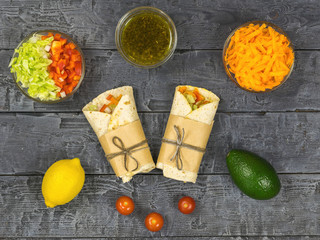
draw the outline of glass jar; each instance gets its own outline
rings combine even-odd
[[[119,21],[116,29],[115,36],[116,45],[119,52],[124,59],[131,64],[137,67],[144,68],[154,68],[159,66],[168,61],[173,54],[175,50],[177,42],[177,34],[175,26],[171,18],[165,13],[157,8],[144,6],[133,9],[126,13]]]

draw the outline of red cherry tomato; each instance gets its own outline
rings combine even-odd
[[[183,197],[179,200],[178,207],[181,213],[182,212],[184,214],[189,214],[193,212],[195,208],[195,202],[193,198],[186,196],[184,197]]]
[[[152,211],[145,219],[145,224],[146,228],[150,231],[156,232],[162,229],[164,222],[163,218],[159,213],[153,212]]]
[[[135,206],[133,201],[130,197],[126,196],[122,196],[118,198],[116,202],[116,208],[120,214],[124,215],[128,215],[132,213],[134,210]]]

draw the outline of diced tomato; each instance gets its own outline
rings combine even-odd
[[[76,48],[75,44],[70,42],[71,43],[66,44],[68,45],[70,49],[75,49]]]
[[[81,56],[79,55],[73,54],[72,53],[71,58],[70,60],[76,62],[77,61],[81,61]]]
[[[64,86],[63,83],[58,80],[56,82],[55,80],[55,85],[61,88],[65,87]]]
[[[81,77],[77,75],[73,77],[73,78],[74,81],[78,81],[82,78]]]
[[[61,37],[61,34],[57,33],[56,33],[54,37],[54,41],[55,40],[59,41]]]
[[[54,56],[52,53],[51,59],[54,61],[58,62],[60,58],[60,54],[58,53],[57,52]]]
[[[80,61],[76,61],[75,64],[75,71],[76,75],[81,76],[82,65]]]
[[[66,79],[68,76],[67,72],[65,71],[59,76],[63,79]]]
[[[75,81],[75,80],[70,84],[73,88],[76,87],[78,85],[79,81]]]
[[[69,48],[70,49],[65,49],[65,53],[70,56],[68,57],[71,57],[72,53],[72,50]]]
[[[66,81],[68,84],[73,82],[73,78],[67,77]]]
[[[80,55],[80,52],[76,49],[72,49],[72,54],[75,55]]]
[[[57,62],[55,61],[53,61],[50,66],[51,67],[57,67]]]
[[[61,71],[65,68],[66,64],[66,61],[64,59],[60,59],[58,63],[58,66]]]
[[[69,91],[68,85],[64,85],[66,86],[63,86],[63,90],[64,90],[66,94],[67,94],[71,93]]]
[[[73,79],[76,74],[73,70],[68,76],[70,79]]]
[[[55,73],[50,71],[49,76],[49,78],[53,79],[54,74]]]
[[[59,76],[61,73],[60,68],[58,67],[54,68],[56,69],[56,72]]]
[[[62,89],[60,93],[56,95],[62,97],[65,95],[71,93],[78,84],[80,80],[82,72],[82,59],[80,53],[76,48],[75,44],[71,42],[67,43],[67,39],[61,37],[61,34],[54,34],[50,33],[46,36],[42,36],[42,40],[52,36],[54,37],[54,41],[52,41],[50,49],[50,58],[52,62],[48,67],[49,77],[54,80],[55,84]]]
[[[63,46],[67,43],[67,39],[63,38],[61,38],[60,41],[62,46]]]
[[[70,56],[68,54],[64,53],[62,57],[62,58],[67,60],[68,62],[70,60]]]
[[[61,42],[59,41],[53,41],[51,47],[51,51],[53,56],[57,54],[60,54],[61,52]]]

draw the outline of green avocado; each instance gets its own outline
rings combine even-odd
[[[275,170],[269,162],[255,154],[244,150],[231,150],[228,154],[226,159],[228,168],[233,181],[241,191],[253,199],[264,200],[270,199],[274,197],[279,193],[281,186],[280,181]]]

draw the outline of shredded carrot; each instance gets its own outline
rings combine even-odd
[[[118,105],[119,102],[122,96],[121,94],[116,98],[111,94],[109,94],[106,99],[109,101],[110,101],[107,105],[108,108],[110,105]]]
[[[183,94],[187,89],[187,87],[185,86],[181,86],[180,88],[179,86],[179,91]]]
[[[105,104],[101,107],[100,112],[104,112],[107,107],[107,105]]]
[[[121,94],[115,99],[119,102],[122,97],[122,94]]]
[[[205,99],[203,95],[202,96],[196,87],[193,92],[196,96],[196,102],[201,101],[203,101]]]
[[[294,60],[294,54],[287,37],[274,30],[273,28],[264,24],[251,24],[237,30],[231,39],[225,55],[224,59],[230,72],[233,73],[239,85],[246,89],[260,92],[268,89],[272,89],[280,84],[289,73]]]

